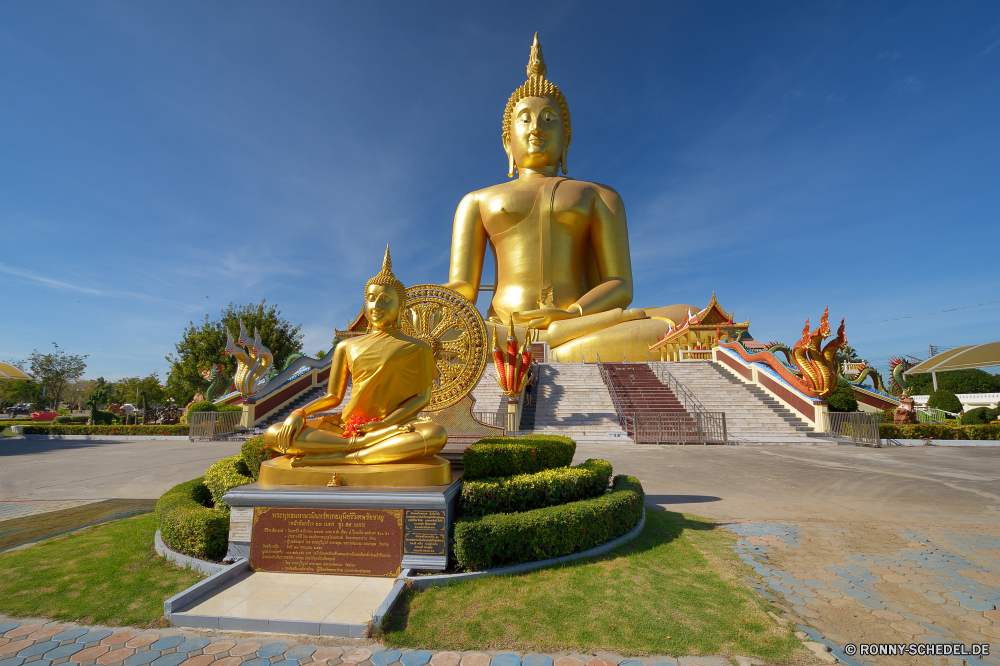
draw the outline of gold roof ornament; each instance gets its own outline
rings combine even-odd
[[[503,125],[503,137],[505,145],[509,139],[511,126],[511,114],[520,100],[526,97],[552,97],[557,101],[563,121],[566,147],[571,143],[571,119],[566,100],[560,89],[554,84],[545,78],[547,70],[544,60],[541,45],[536,31],[531,49],[527,70],[528,80],[511,94],[504,112]]]
[[[365,294],[371,285],[379,285],[392,287],[396,293],[401,307],[406,303],[406,289],[403,284],[392,272],[392,267],[390,253],[388,244],[387,244],[383,261],[382,270],[367,282],[365,288]]]

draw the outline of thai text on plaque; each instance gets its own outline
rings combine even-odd
[[[397,576],[401,570],[403,526],[403,509],[352,509],[256,507],[251,545],[250,562],[252,569],[263,571],[370,576]]]

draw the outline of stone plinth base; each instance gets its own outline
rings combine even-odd
[[[442,486],[452,483],[451,463],[443,458],[436,456],[408,463],[396,463],[373,465],[342,465],[291,467],[290,458],[283,456],[262,463],[258,482],[263,486],[324,486],[411,487]]]
[[[331,472],[327,469],[323,485],[266,485],[259,482],[231,489],[223,499],[231,507],[228,559],[233,560],[244,558],[251,560],[254,543],[262,556],[264,544],[281,542],[284,548],[303,553],[296,562],[288,562],[279,569],[272,564],[269,570],[315,572],[341,570],[346,556],[355,551],[390,553],[398,567],[420,570],[440,571],[446,569],[451,527],[454,517],[456,499],[461,487],[461,471],[457,471],[451,483],[440,485],[410,486],[325,486]],[[362,523],[387,509],[402,532],[401,544],[397,534],[375,536]],[[276,517],[282,520],[296,520],[294,530],[304,538],[303,544],[295,543],[268,521],[277,509],[292,509]],[[357,541],[343,532],[359,525],[375,540],[371,543]],[[441,460],[441,464],[435,462],[432,468],[450,470],[447,461]],[[356,510],[357,518],[351,518],[348,510]]]

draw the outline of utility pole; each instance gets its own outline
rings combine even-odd
[[[931,372],[932,376],[933,390],[936,391],[938,390],[938,386],[937,381],[936,372]],[[933,346],[929,344],[929,358],[933,357]]]

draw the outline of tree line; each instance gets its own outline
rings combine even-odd
[[[158,372],[110,381],[101,376],[94,380],[82,379],[87,368],[86,355],[74,355],[58,349],[48,354],[34,350],[27,360],[9,360],[11,364],[33,377],[35,381],[0,379],[0,408],[23,402],[32,403],[34,411],[60,407],[63,403],[81,410],[96,391],[99,405],[132,403],[140,406],[165,405],[171,397],[177,405],[186,405],[196,394],[203,393],[210,383],[202,374],[215,363],[222,364],[225,381],[230,384],[237,368],[235,359],[224,354],[227,329],[235,336],[239,335],[241,321],[251,336],[258,329],[263,342],[273,353],[273,367],[280,370],[291,355],[302,351],[301,325],[294,325],[283,317],[275,305],[268,305],[264,299],[259,304],[237,305],[231,303],[213,320],[208,314],[196,325],[192,320],[183,331],[179,342],[174,345],[175,352],[165,357],[170,366],[165,382],[161,383]]]

